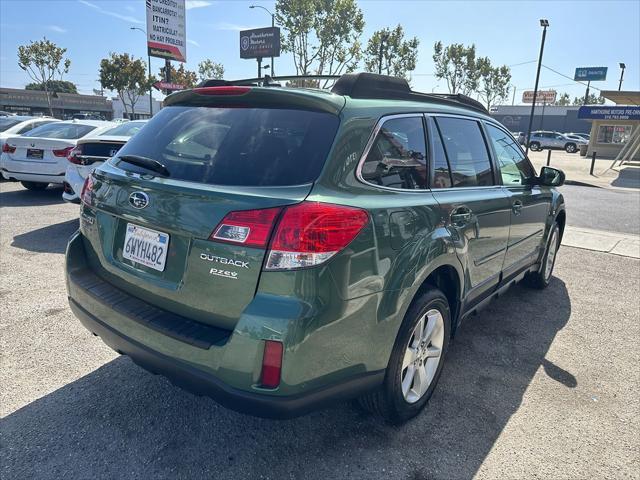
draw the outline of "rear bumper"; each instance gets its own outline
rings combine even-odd
[[[17,172],[12,171],[2,168],[1,171],[3,177],[8,180],[27,181],[41,183],[49,183],[62,184],[64,180],[64,174],[60,175],[37,174],[33,173]]]
[[[195,394],[209,396],[225,407],[239,412],[262,417],[284,419],[299,416],[329,405],[337,401],[352,398],[375,388],[383,382],[384,372],[374,372],[363,374],[344,382],[322,389],[296,396],[278,397],[247,392],[228,386],[215,377],[176,359],[150,349],[135,340],[126,337],[92,315],[72,299],[68,299],[73,312],[87,329],[98,336],[110,347],[120,353],[128,356],[141,367],[155,374],[161,374],[169,379],[175,385]]]

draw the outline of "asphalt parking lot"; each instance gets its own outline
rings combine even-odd
[[[403,479],[524,478],[640,478],[640,304],[640,260],[564,247],[560,250],[554,280],[543,293],[517,286],[463,326],[451,349],[440,383],[426,412],[403,427],[391,427],[347,403],[291,421],[264,420],[231,412],[206,399],[188,394],[116,355],[82,327],[68,309],[62,268],[66,238],[76,229],[78,206],[62,203],[59,190],[31,193],[14,183],[0,183],[0,367],[0,476],[4,479],[43,478],[323,478],[399,478]]]

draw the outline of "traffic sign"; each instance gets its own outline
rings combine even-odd
[[[602,81],[606,80],[606,78],[608,67],[580,67],[575,70],[574,80],[579,81]]]

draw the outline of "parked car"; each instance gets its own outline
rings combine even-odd
[[[573,133],[564,134],[567,136],[576,136],[581,138],[587,141],[587,143],[590,139],[590,134],[586,133],[577,133],[571,132]]]
[[[65,259],[70,307],[87,329],[141,366],[199,394],[209,395],[230,408],[267,417],[293,417],[336,401],[360,396],[361,405],[398,424],[420,413],[431,396],[440,375],[450,341],[461,322],[521,279],[536,288],[548,287],[565,223],[564,200],[554,187],[563,184],[563,172],[546,166],[537,173],[509,132],[476,101],[464,96],[413,93],[405,79],[369,74],[347,74],[339,78],[330,93],[308,89],[211,83],[167,96],[162,110],[112,158],[89,175],[81,193],[80,228],[70,239]]]
[[[533,151],[538,151],[544,149],[562,149],[569,153],[576,153],[580,144],[586,144],[589,142],[583,139],[575,138],[571,139],[558,132],[546,131],[537,131],[531,133],[531,140],[528,147]]]
[[[135,134],[143,127],[147,120],[137,120],[113,126],[107,129],[101,129],[96,135],[95,131],[77,141],[75,147],[71,149],[67,157],[69,162],[67,166],[63,186],[64,190],[62,196],[65,201],[76,203],[80,203],[79,196],[84,182],[89,174],[109,158],[116,154],[119,149]]]
[[[30,190],[44,190],[50,183],[63,184],[67,163],[66,157],[78,139],[88,134],[97,128],[111,125],[107,122],[86,120],[80,121],[72,121],[61,121],[40,126],[18,137],[10,137],[4,140],[0,162],[0,170],[4,178],[21,182],[24,187]]]
[[[11,116],[4,116],[0,117],[0,142],[3,142],[6,138],[16,136],[22,135],[30,131],[39,126],[55,122],[59,122],[61,120],[49,117],[37,117],[13,115]]]
[[[524,132],[511,132],[513,136],[518,142],[520,145],[524,145],[526,142],[526,133]]]

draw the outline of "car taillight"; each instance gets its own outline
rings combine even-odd
[[[82,160],[77,156],[82,154],[82,149],[79,145],[75,147],[71,148],[67,156],[68,161],[74,164],[81,165],[82,165]]]
[[[5,153],[14,153],[16,149],[16,147],[8,144],[8,143],[5,142],[2,146],[2,152]]]
[[[71,146],[70,146],[63,149],[53,149],[52,152],[54,156],[59,157],[67,157],[72,149],[75,147]]]
[[[317,202],[303,202],[286,208],[277,226],[271,242],[265,269],[269,270],[292,269],[314,266],[324,262],[343,249],[355,238],[368,222],[368,215],[366,211],[356,208]]]
[[[93,180],[92,175],[89,175],[85,181],[83,185],[82,191],[80,197],[82,202],[87,205],[91,206],[93,202],[93,188],[94,184]]]
[[[251,91],[251,87],[247,86],[219,86],[217,87],[206,87],[194,88],[192,92],[202,95],[215,95],[226,96],[243,95]]]
[[[261,374],[260,380],[261,386],[268,388],[274,388],[278,387],[280,383],[282,362],[283,344],[277,341],[265,340]]]
[[[274,221],[280,212],[282,208],[270,208],[266,209],[252,210],[231,212],[226,215],[210,236],[210,240],[216,240],[260,248],[266,248],[273,226]]]

